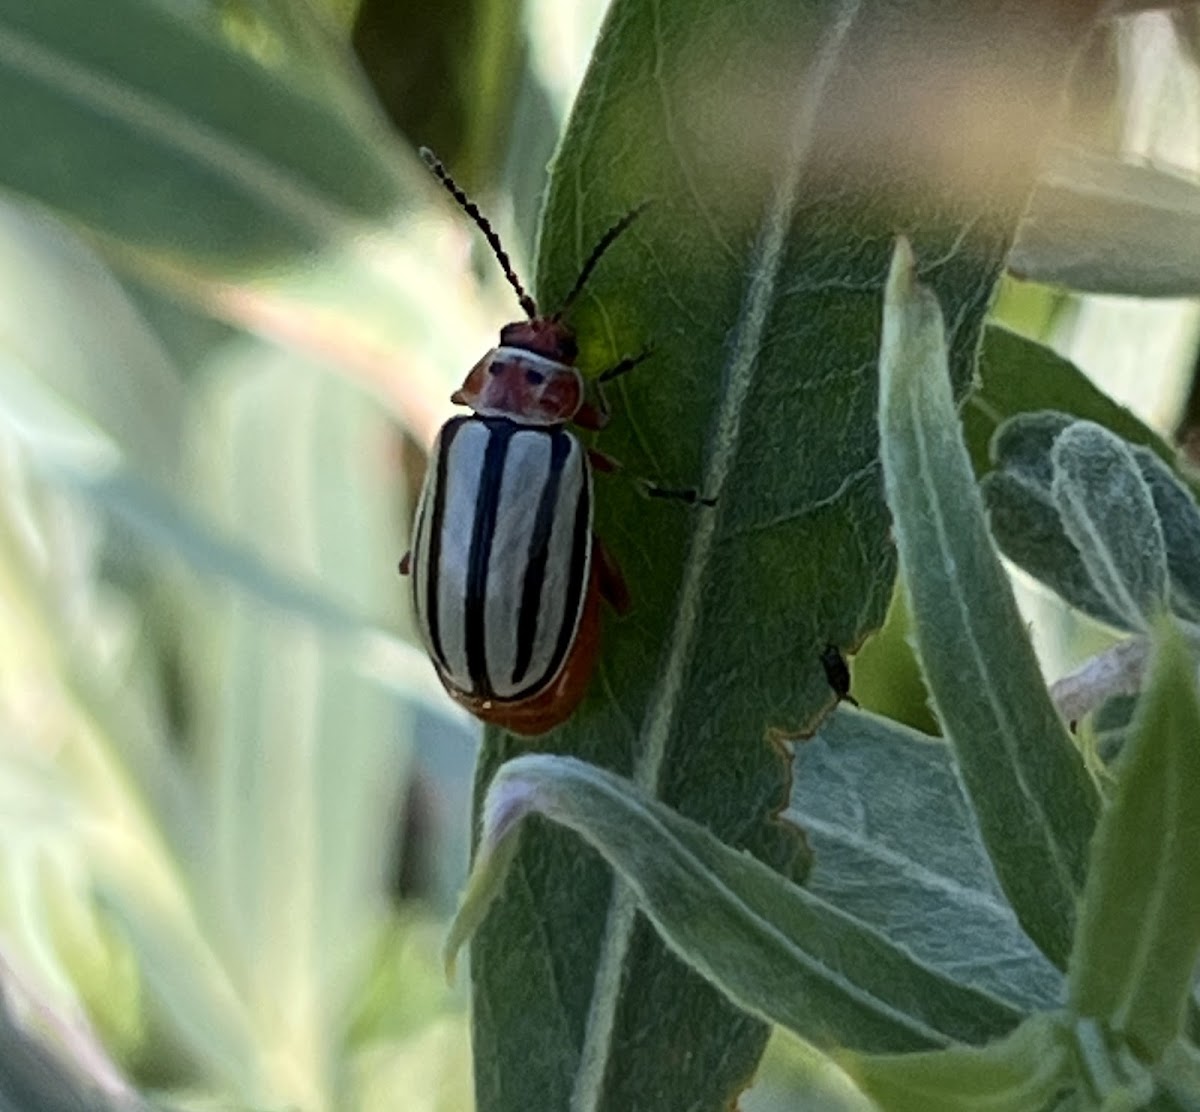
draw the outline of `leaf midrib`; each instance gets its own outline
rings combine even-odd
[[[697,637],[702,593],[714,545],[721,502],[740,440],[741,418],[783,261],[786,234],[794,216],[801,174],[814,138],[817,112],[845,41],[863,0],[841,0],[835,19],[817,51],[796,120],[784,172],[765,213],[735,340],[723,380],[728,384],[718,410],[714,443],[705,468],[702,488],[706,496],[717,498],[717,510],[696,517],[677,601],[667,656],[641,728],[633,780],[646,792],[657,799],[661,772]],[[622,974],[631,942],[637,907],[634,895],[619,878],[614,878],[612,899],[600,949],[592,996],[571,1103],[572,1112],[598,1112],[613,1041]],[[657,21],[659,13],[657,0],[652,6]]]

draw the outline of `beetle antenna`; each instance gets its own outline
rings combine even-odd
[[[535,300],[524,288],[516,274],[498,235],[476,205],[456,183],[440,160],[427,148],[421,147],[418,154],[458,204],[477,225],[491,248],[507,280],[516,293],[522,309],[531,320],[538,318],[538,310]]]
[[[629,211],[603,235],[585,262],[573,287],[552,319],[557,320],[561,318],[580,294],[602,256],[613,243],[641,214],[649,205],[650,201],[644,201]]]

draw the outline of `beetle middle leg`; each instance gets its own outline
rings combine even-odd
[[[678,501],[688,504],[705,506],[710,508],[716,505],[716,498],[701,496],[699,492],[693,488],[669,488],[663,487],[652,481],[641,477],[634,477],[633,481],[647,497]],[[615,459],[593,448],[587,448],[587,455],[594,470],[600,473],[612,474],[623,470],[623,465]]]

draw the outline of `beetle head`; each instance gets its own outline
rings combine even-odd
[[[461,388],[451,396],[454,403],[468,406],[482,416],[506,417],[524,423],[539,425],[563,424],[574,417],[584,400],[584,384],[581,374],[573,367],[530,348],[502,342],[500,346],[489,352],[469,373]],[[502,333],[502,341],[509,339],[510,330],[530,326],[525,324],[508,326]]]

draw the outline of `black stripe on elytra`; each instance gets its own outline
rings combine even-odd
[[[472,532],[466,580],[464,646],[473,695],[483,697],[494,696],[487,669],[485,622],[487,579],[500,499],[500,491],[510,439],[521,427],[507,418],[469,418],[487,425],[489,434],[476,491],[474,527]]]
[[[585,474],[580,494],[572,533],[573,541],[568,582],[565,593],[564,614],[549,675],[553,675],[564,660],[575,636],[582,597],[587,585],[585,581],[587,575],[591,553],[591,539],[588,535],[590,511],[590,487]]]
[[[571,435],[558,428],[551,433],[551,452],[549,474],[542,490],[530,536],[517,626],[517,650],[511,681],[514,686],[523,680],[529,667],[538,630],[545,575],[564,463],[570,454],[572,445]],[[567,621],[571,612],[565,611],[562,620]]]
[[[447,482],[447,472],[452,443],[466,421],[472,418],[463,417],[450,420],[442,430],[436,462],[437,466],[435,496],[426,526],[429,532],[429,546],[425,568],[426,578],[425,616],[430,645],[442,668],[448,671],[448,663],[440,635],[438,602],[440,586],[441,553]]]

